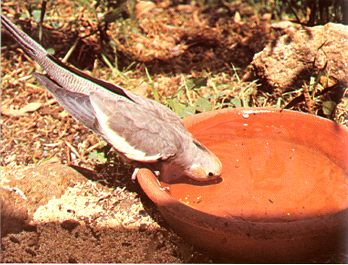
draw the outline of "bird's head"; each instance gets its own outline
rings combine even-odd
[[[197,181],[208,181],[216,179],[221,176],[222,170],[222,164],[218,157],[203,145],[197,141],[194,141],[195,146],[197,147],[197,151],[196,155],[193,160],[192,164],[185,170],[185,175]]]

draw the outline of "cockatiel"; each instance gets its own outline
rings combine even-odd
[[[94,78],[80,71],[67,66],[51,55],[39,44],[9,21],[5,16],[1,15],[1,24],[10,34],[27,54],[45,70],[46,74],[34,73],[38,81],[49,90],[60,104],[75,118],[87,127],[102,137],[115,148],[118,153],[129,161],[135,163],[137,167],[145,167],[160,173],[160,178],[166,181],[180,177],[186,176],[198,181],[208,181],[220,176],[222,169],[222,165],[218,157],[196,140],[192,136],[184,127],[179,117],[167,107],[153,100],[142,97],[113,84]]]

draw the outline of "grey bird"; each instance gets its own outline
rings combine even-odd
[[[25,52],[45,70],[45,74],[33,73],[37,80],[50,91],[56,99],[72,116],[94,132],[98,134],[114,147],[119,154],[128,161],[136,164],[137,168],[145,167],[159,173],[161,180],[168,181],[181,177],[188,177],[198,181],[207,181],[217,178],[221,175],[222,165],[217,156],[200,143],[187,131],[179,117],[167,107],[153,100],[137,95],[118,86],[90,76],[78,70],[65,65],[55,57],[49,54],[44,48],[16,26],[2,14],[1,21],[2,25]],[[135,177],[137,170],[132,176]]]

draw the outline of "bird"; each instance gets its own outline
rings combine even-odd
[[[152,170],[163,181],[169,181],[184,177],[203,182],[220,178],[222,170],[222,163],[216,155],[196,139],[192,135],[185,127],[182,121],[171,109],[156,101],[136,94],[117,85],[93,77],[64,63],[49,53],[37,42],[11,22],[5,15],[1,15],[1,24],[27,55],[42,67],[44,73],[33,73],[36,79],[52,94],[59,104],[77,120],[89,129],[99,135],[112,145],[118,154],[128,162],[136,166],[131,178],[136,179],[137,170],[144,167]]]

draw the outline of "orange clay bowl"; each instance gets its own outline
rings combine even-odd
[[[207,184],[188,181],[173,183],[159,183],[151,171],[144,169],[140,170],[137,178],[142,188],[150,199],[158,206],[159,210],[169,225],[179,234],[198,248],[216,257],[239,262],[291,262],[309,260],[331,251],[341,249],[347,252],[348,210],[348,130],[336,123],[316,116],[292,111],[254,108],[256,109],[229,109],[191,116],[184,120],[185,125],[192,134],[219,157],[223,165],[222,180]],[[169,190],[162,189],[167,186]]]

